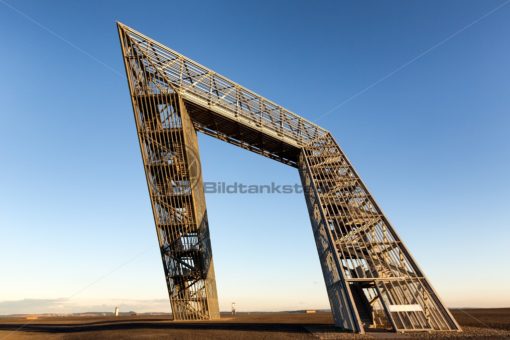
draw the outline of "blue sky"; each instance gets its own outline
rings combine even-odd
[[[251,1],[180,2],[62,1],[0,1],[0,33],[2,44],[0,95],[0,313],[112,310],[115,305],[140,311],[168,311],[167,295],[127,87],[115,24],[116,19],[332,131],[336,138],[448,306],[510,306],[510,273],[508,269],[510,226],[510,140],[510,3],[491,13],[504,1]],[[207,201],[221,309],[228,309],[233,300],[239,310],[275,310],[329,307],[303,195],[207,195]],[[250,184],[299,183],[296,170],[205,136],[199,136],[205,181],[235,181]],[[352,99],[329,114],[324,114],[354,95]]]

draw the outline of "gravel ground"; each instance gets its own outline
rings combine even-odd
[[[338,332],[332,325],[331,313],[304,314],[294,313],[241,313],[234,317],[224,316],[220,321],[202,322],[178,322],[170,321],[168,316],[141,316],[110,318],[106,317],[41,317],[35,320],[28,320],[24,318],[0,318],[0,339],[61,339],[72,340],[96,338],[105,339],[259,339],[396,339],[415,339],[426,338],[430,339],[447,338],[482,339],[510,339],[510,309],[465,309],[467,310],[451,310],[464,332],[399,334],[391,333],[369,333],[362,335]]]

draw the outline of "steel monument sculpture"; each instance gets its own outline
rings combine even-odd
[[[140,146],[169,294],[173,317],[180,320],[218,319],[219,310],[206,207],[201,175],[197,132],[201,132],[283,163],[298,169],[305,191],[305,197],[333,316],[337,326],[360,333],[370,328],[384,328],[396,331],[460,331],[460,327],[442,302],[400,238],[371,195],[333,137],[328,131],[126,26],[118,22],[118,29]]]

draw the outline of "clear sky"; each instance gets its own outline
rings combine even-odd
[[[120,21],[332,131],[342,147],[448,306],[510,306],[509,232],[510,222],[510,6],[501,1],[227,1],[201,2],[183,1],[26,1],[0,0],[0,226],[0,314],[42,312],[112,310],[115,305],[139,311],[169,311],[168,299],[139,149],[115,23]],[[221,309],[227,309],[234,300],[239,310],[278,310],[329,307],[303,195],[211,195],[206,196]],[[299,183],[296,170],[205,136],[199,136],[205,181],[242,182],[248,184]]]

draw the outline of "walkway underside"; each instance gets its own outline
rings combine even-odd
[[[286,142],[263,133],[255,127],[248,126],[215,113],[215,112],[192,103],[185,101],[189,113],[197,130],[206,134],[235,145],[292,166],[297,167],[300,150],[300,148]]]
[[[118,28],[144,166],[173,314],[176,319],[213,319],[219,317],[214,269],[196,133],[201,132],[299,169],[314,235],[330,302],[336,325],[357,332],[378,328],[396,331],[460,331],[459,326],[444,305],[379,207],[329,132],[297,115],[137,32],[119,23]]]

